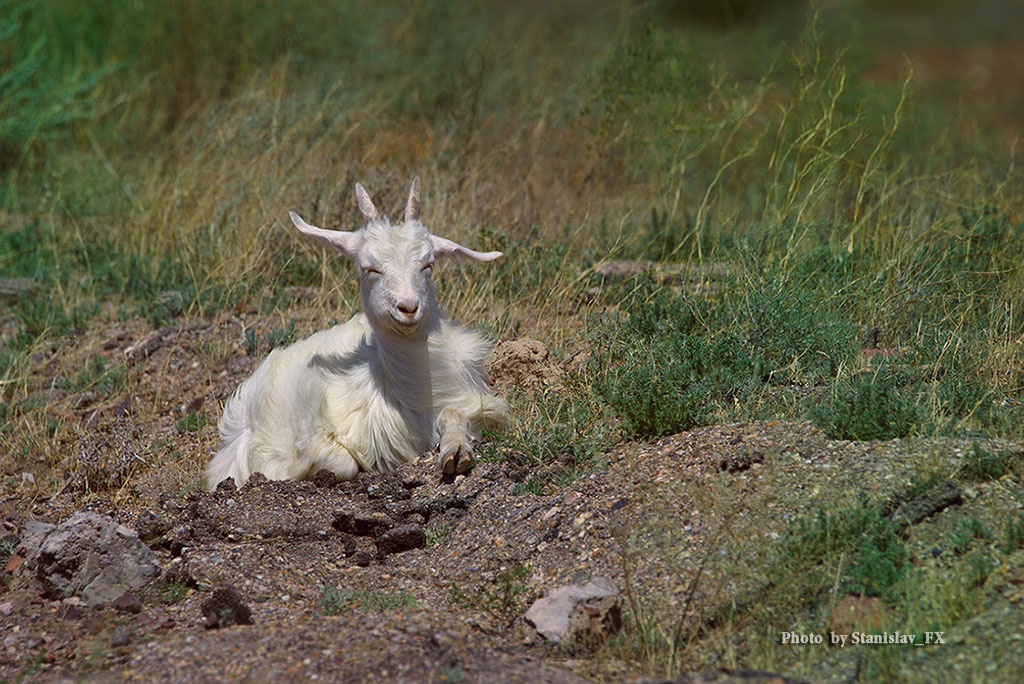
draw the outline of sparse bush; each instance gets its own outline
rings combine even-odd
[[[682,336],[648,340],[625,352],[623,363],[607,373],[599,388],[606,400],[625,420],[627,429],[636,436],[650,438],[681,431],[710,422],[716,406],[727,405],[751,388],[755,364],[736,337],[728,335],[708,341],[695,333]]]
[[[799,381],[812,383],[830,377],[854,352],[854,327],[835,316],[812,306],[807,296],[790,291],[778,280],[770,280],[751,289],[744,289],[714,305],[699,303],[663,288],[637,287],[621,305],[628,316],[619,329],[608,332],[613,338],[598,387],[606,401],[624,419],[627,429],[636,436],[648,438],[685,430],[712,422],[717,411],[742,403],[759,389]]]
[[[863,531],[857,541],[848,572],[850,591],[865,594],[891,597],[895,588],[904,576],[908,563],[908,551],[900,538],[894,525],[888,517],[880,517]]]
[[[966,576],[967,581],[971,586],[984,584],[995,568],[997,564],[987,555],[982,553],[978,553],[971,556],[968,560],[968,568]]]
[[[534,395],[512,393],[510,397],[513,413],[520,409],[522,418],[498,433],[486,435],[479,452],[479,458],[502,461],[510,466],[513,477],[519,479],[518,488],[520,492],[540,493],[545,485],[552,483],[564,485],[589,472],[603,467],[602,454],[618,440],[618,434],[587,389],[578,386],[573,378],[565,377],[566,387],[559,393],[550,392]]]
[[[78,372],[71,384],[71,390],[76,391],[82,391],[86,389],[93,389],[105,396],[109,397],[114,391],[123,387],[126,380],[127,369],[123,363],[113,363],[105,356],[101,354],[93,354],[82,369]]]
[[[834,439],[859,440],[884,440],[908,436],[922,421],[921,413],[912,394],[899,386],[895,373],[885,365],[873,372],[836,385],[831,402],[816,404],[810,409],[810,414],[815,423]]]
[[[962,554],[968,549],[975,539],[990,540],[994,537],[993,533],[975,516],[965,520],[958,520],[954,526],[951,536],[951,540],[952,550],[957,554]]]
[[[763,380],[773,384],[784,384],[788,382],[811,382],[833,378],[841,367],[852,357],[857,348],[857,332],[855,327],[831,311],[826,302],[813,302],[809,292],[797,290],[790,284],[785,284],[780,275],[774,279],[759,283],[744,294],[739,303],[745,316],[739,323],[745,330],[745,340],[757,355]]]
[[[983,448],[976,441],[972,446],[971,451],[965,455],[961,471],[964,478],[970,481],[986,481],[1000,478],[1006,473],[1009,467],[1009,453],[1002,451],[993,453]]]
[[[484,611],[509,624],[518,618],[524,608],[522,604],[529,592],[527,582],[531,569],[530,565],[514,564],[502,569],[491,584],[483,586],[476,590],[467,591],[455,582],[448,585],[448,599],[450,604]]]

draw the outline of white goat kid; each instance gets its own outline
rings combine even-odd
[[[503,426],[509,421],[507,402],[490,392],[483,368],[491,346],[482,336],[445,319],[439,310],[431,278],[434,259],[452,255],[483,261],[498,259],[502,252],[478,252],[429,233],[419,219],[420,179],[414,179],[402,224],[393,226],[376,209],[362,185],[356,184],[356,198],[367,225],[355,232],[325,230],[309,225],[293,211],[289,214],[298,230],[341,251],[358,266],[363,314],[283,349],[274,350],[229,399],[219,426],[222,445],[202,476],[205,488],[212,491],[221,481],[231,477],[240,488],[255,471],[275,480],[303,479],[324,468],[343,479],[353,479],[359,471],[388,472],[439,444],[439,463],[445,475],[465,472],[472,464],[473,442],[486,429]]]

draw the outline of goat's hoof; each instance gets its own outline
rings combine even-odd
[[[471,448],[463,445],[441,455],[441,464],[443,473],[448,476],[465,473],[473,467],[474,461]]]

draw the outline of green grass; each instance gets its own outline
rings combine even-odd
[[[319,603],[321,610],[325,615],[340,615],[352,610],[371,611],[393,611],[416,606],[417,602],[414,596],[403,592],[390,593],[374,589],[340,589],[332,585],[325,585],[322,590],[322,594]]]

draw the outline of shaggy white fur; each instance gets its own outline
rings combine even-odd
[[[466,471],[472,464],[473,444],[483,430],[504,426],[509,420],[507,403],[492,393],[485,381],[484,364],[491,347],[485,338],[446,319],[440,312],[431,280],[434,259],[450,255],[488,262],[503,255],[499,252],[480,253],[431,234],[419,220],[419,178],[413,180],[404,223],[393,226],[377,211],[362,185],[355,185],[358,204],[368,223],[357,232],[329,231],[311,226],[293,212],[289,213],[298,230],[338,249],[358,265],[363,312],[345,323],[317,333],[286,348],[274,350],[229,399],[219,426],[222,446],[204,472],[203,483],[208,491],[229,477],[240,487],[252,473],[260,472],[270,479],[301,479],[326,469],[347,480],[361,471],[387,472],[439,444],[439,463],[446,475]]]

